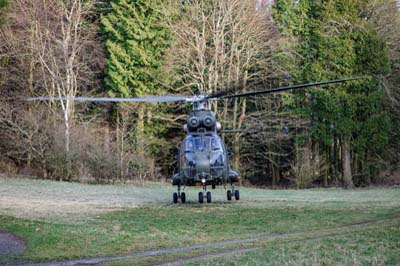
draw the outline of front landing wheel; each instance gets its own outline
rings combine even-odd
[[[206,193],[207,197],[207,203],[211,203],[211,199],[212,201],[211,196],[211,192],[209,191]]]
[[[238,200],[240,199],[240,195],[239,190],[235,190],[234,195],[235,193],[235,199]]]
[[[182,192],[181,195],[181,202],[184,203],[186,202],[186,197],[185,192]]]
[[[203,192],[199,192],[198,195],[198,199],[199,203],[203,203],[204,199],[204,197]]]
[[[232,193],[231,190],[227,190],[227,200],[230,201],[231,201],[232,197]]]

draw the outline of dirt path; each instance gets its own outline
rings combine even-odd
[[[19,239],[15,236],[11,234],[2,232],[0,230],[0,256],[8,256],[19,255],[23,253],[24,249],[24,245],[23,241]]]
[[[171,261],[153,264],[153,266],[173,266],[180,265],[184,263],[192,262],[200,260],[207,259],[224,255],[228,255],[246,252],[255,250],[261,247],[251,247],[249,248],[244,248],[228,249],[221,251],[203,254],[186,258],[178,259]],[[355,233],[356,232],[345,232],[347,233],[327,234],[316,237],[308,237],[300,239],[293,240],[278,244],[279,245],[290,243],[309,241],[316,240],[321,240],[327,238],[343,236],[348,235]],[[289,234],[285,237],[278,237],[281,238],[285,238],[293,235]]]
[[[14,262],[7,265],[26,266],[65,266],[94,265],[114,261],[139,258],[190,251],[201,249],[215,248],[237,244],[251,243],[263,240],[274,239],[284,239],[292,237],[298,237],[305,236],[305,237],[300,240],[293,240],[288,242],[304,241],[307,240],[316,240],[325,238],[341,236],[355,233],[354,231],[337,233],[334,234],[323,232],[327,230],[342,229],[349,229],[368,226],[390,221],[395,221],[400,220],[400,216],[387,218],[344,225],[327,228],[323,228],[315,231],[311,231],[279,234],[267,234],[256,237],[223,241],[211,243],[194,245],[183,247],[169,248],[132,253],[127,255],[103,257],[78,259],[66,261],[58,261],[38,263],[28,262]],[[182,263],[221,255],[247,251],[256,249],[258,247],[250,247],[252,248],[227,249],[213,253],[207,253],[197,256],[189,258],[180,259],[161,264],[158,265],[178,265]],[[318,232],[322,233],[318,236],[314,237],[306,237],[305,235],[311,233],[318,233]]]

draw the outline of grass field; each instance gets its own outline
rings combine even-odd
[[[101,262],[107,265],[157,265],[166,261],[172,265],[366,265],[400,265],[400,189],[373,189],[353,190],[331,189],[296,190],[269,190],[241,188],[241,201],[225,201],[225,191],[221,188],[213,191],[213,204],[197,204],[197,188],[187,189],[188,204],[171,204],[174,188],[168,184],[149,183],[140,188],[130,185],[92,185],[34,180],[0,178],[0,230],[12,233],[24,240],[27,249],[21,256],[0,256],[0,264],[14,264],[18,261],[44,262],[108,256],[122,256]]]

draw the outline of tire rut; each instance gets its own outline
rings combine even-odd
[[[23,241],[17,237],[12,234],[0,231],[0,256],[13,256],[22,254],[25,248]]]
[[[3,265],[8,266],[14,265],[17,266],[68,266],[91,265],[121,260],[140,258],[190,251],[198,249],[216,248],[229,245],[250,243],[270,239],[283,239],[291,237],[301,236],[313,232],[317,232],[327,230],[341,229],[378,224],[383,222],[400,220],[400,216],[393,216],[395,217],[385,218],[349,224],[306,231],[301,232],[287,233],[264,234],[256,237],[229,240],[210,243],[193,245],[182,247],[168,248],[153,250],[131,253],[131,254],[116,256],[107,256],[91,258],[86,258],[63,261],[39,262],[11,262]],[[176,265],[184,262],[188,262],[227,254],[232,254],[236,252],[243,252],[256,249],[259,247],[253,247],[249,248],[244,248],[226,249],[222,251],[200,255],[159,264],[159,262],[154,265]],[[351,234],[355,232],[344,232],[346,233],[325,234],[315,237],[308,237],[297,240],[288,241],[293,242],[309,240],[314,240]]]
[[[263,245],[246,248],[226,249],[226,250],[209,253],[203,254],[196,256],[192,256],[187,258],[183,258],[160,263],[155,263],[151,265],[155,266],[173,266],[180,265],[183,263],[192,262],[205,259],[222,256],[223,255],[228,255],[240,253],[257,250],[263,246]],[[347,233],[327,234],[316,237],[308,237],[300,239],[291,240],[284,243],[277,244],[278,246],[281,245],[291,243],[302,242],[307,241],[320,240],[328,238],[350,235],[356,232],[345,232]]]

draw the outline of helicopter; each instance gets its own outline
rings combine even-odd
[[[230,94],[226,91],[221,92],[210,95],[199,94],[190,97],[178,95],[148,96],[130,98],[84,97],[35,97],[26,99],[29,101],[42,101],[57,100],[62,101],[67,100],[80,102],[84,101],[105,102],[142,102],[146,103],[155,102],[163,103],[170,102],[190,103],[194,107],[183,127],[186,135],[180,144],[178,156],[179,168],[178,172],[172,176],[172,185],[177,187],[177,191],[173,193],[173,203],[186,202],[186,195],[184,191],[186,186],[200,186],[202,189],[198,193],[198,202],[203,203],[205,198],[207,203],[211,203],[212,199],[211,193],[206,187],[211,186],[213,190],[218,186],[230,186],[226,191],[227,200],[231,201],[233,197],[237,200],[241,199],[239,190],[235,188],[235,184],[239,182],[240,178],[239,173],[231,168],[230,160],[231,152],[225,144],[220,135],[223,131],[221,127],[221,123],[216,120],[215,114],[211,109],[211,102],[226,99],[255,96],[265,94],[277,93],[291,90],[352,81],[364,78],[364,77],[339,79],[310,83],[286,86],[269,89],[234,94]]]

